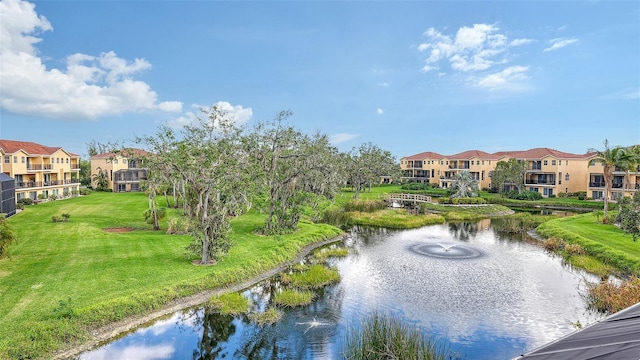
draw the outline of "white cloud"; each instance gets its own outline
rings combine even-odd
[[[377,108],[377,114],[381,115],[384,114],[384,109],[380,108]]]
[[[564,47],[577,42],[580,40],[576,38],[555,38],[557,39],[553,39],[549,40],[549,43],[552,44],[550,47],[544,49],[543,51],[546,52],[556,50]]]
[[[133,345],[120,348],[114,347],[113,349],[107,346],[91,352],[83,354],[80,359],[84,360],[123,359],[135,359],[139,360],[154,359],[168,359],[172,357],[175,352],[175,347],[168,345]]]
[[[142,58],[131,61],[119,58],[114,51],[104,52],[97,56],[78,53],[69,55],[66,59],[66,69],[48,69],[39,56],[36,46],[42,39],[36,36],[41,32],[54,30],[46,17],[37,14],[34,4],[17,0],[3,0],[0,4],[0,87],[0,106],[8,111],[20,114],[53,118],[76,119],[94,119],[101,116],[148,110],[179,111],[179,102],[174,101],[158,103],[156,93],[146,83],[133,79],[134,75],[151,68],[151,64]]]
[[[518,65],[506,68],[502,71],[485,76],[476,82],[476,86],[483,87],[492,90],[515,90],[523,88],[520,82],[529,78],[526,74],[529,68],[524,66],[516,66]]]
[[[377,84],[380,87],[386,88],[390,86],[391,85],[387,82],[381,82]]]
[[[342,133],[338,133],[336,134],[330,135],[330,140],[331,144],[336,145],[349,141],[356,138],[360,136],[361,135],[356,134]]]
[[[432,28],[427,30],[424,35],[429,38],[428,42],[420,44],[417,48],[419,52],[429,52],[425,60],[426,65],[421,70],[425,72],[438,69],[444,63],[448,63],[452,69],[464,72],[473,72],[486,70],[497,64],[504,63],[508,48],[512,46],[520,46],[532,41],[528,39],[519,39],[509,42],[508,37],[498,32],[498,26],[489,24],[475,24],[471,27],[462,27],[457,30],[455,36],[445,35]]]
[[[627,90],[620,91],[615,93],[604,96],[601,98],[608,100],[633,100],[640,99],[640,89],[631,90],[627,89]]]
[[[224,111],[232,118],[234,119],[235,123],[239,125],[243,125],[247,123],[251,119],[253,114],[251,108],[245,108],[241,105],[232,105],[228,102],[224,101],[220,101],[214,104],[214,106],[217,106]]]
[[[177,118],[172,120],[168,121],[168,126],[178,129],[188,125],[196,124],[197,119],[203,115],[200,111],[200,109],[207,110],[213,106],[217,106],[222,110],[238,125],[243,125],[250,121],[253,115],[252,108],[245,108],[241,105],[232,105],[231,103],[224,101],[219,101],[210,106],[204,106],[196,104],[191,105],[191,108],[198,110],[194,111],[187,111]]]
[[[519,46],[528,44],[534,41],[535,40],[523,38],[521,39],[515,39],[510,42],[510,46]]]
[[[158,108],[163,111],[170,112],[181,112],[182,110],[183,103],[182,102],[174,101],[165,101],[167,102],[162,102],[158,104]]]
[[[464,26],[449,34],[444,34],[431,27],[422,34],[429,39],[417,47],[418,51],[425,53],[424,65],[420,71],[424,73],[433,72],[441,77],[448,74],[441,70],[448,70],[451,75],[461,79],[463,83],[476,87],[492,90],[523,90],[527,88],[523,82],[529,78],[526,74],[528,67],[516,64],[509,64],[513,52],[518,48],[536,41],[528,38],[519,38],[511,40],[496,24],[475,24],[471,26]]]

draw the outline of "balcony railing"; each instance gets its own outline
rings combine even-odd
[[[53,169],[53,165],[51,164],[28,164],[27,166],[27,170],[30,171],[34,171],[51,170]]]
[[[16,181],[16,188],[37,188],[42,187],[55,186],[75,184],[79,184],[81,182],[75,178],[70,180],[62,180],[40,181]]]
[[[589,187],[596,188],[603,188],[605,187],[605,183],[603,182],[589,182]]]
[[[556,185],[556,181],[552,180],[542,180],[528,179],[526,180],[525,181],[525,185]]]

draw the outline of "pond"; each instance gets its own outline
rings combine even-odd
[[[234,317],[205,312],[202,308],[194,308],[157,321],[95,350],[82,354],[80,359],[186,359],[240,358],[248,359],[339,359],[347,329],[374,311],[393,314],[431,334],[435,339],[445,339],[456,356],[465,359],[510,359],[576,330],[576,322],[585,325],[596,321],[600,315],[589,313],[581,296],[585,280],[598,281],[595,277],[564,265],[561,258],[547,254],[542,248],[519,239],[508,238],[496,233],[491,227],[490,219],[481,222],[437,225],[412,230],[354,229],[344,244],[351,249],[349,257],[331,260],[343,278],[339,283],[318,291],[317,301],[307,306],[285,311],[282,319],[275,325],[260,327],[250,322],[246,316]],[[274,279],[245,290],[244,295],[251,299],[254,310],[264,309],[278,285]]]

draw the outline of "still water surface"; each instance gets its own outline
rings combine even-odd
[[[174,314],[92,351],[80,355],[80,359],[215,359],[339,359],[347,327],[355,325],[373,311],[392,313],[432,334],[436,339],[446,339],[457,356],[466,359],[510,359],[576,330],[573,324],[579,321],[583,325],[594,322],[599,317],[587,311],[581,295],[585,280],[594,281],[598,280],[584,272],[567,268],[560,258],[548,255],[541,247],[499,235],[491,227],[489,219],[478,223],[444,224],[412,230],[359,229],[353,231],[345,243],[351,250],[347,258],[332,260],[332,264],[339,269],[342,279],[339,283],[319,291],[317,300],[309,306],[286,311],[281,321],[272,326],[258,327],[245,316],[235,317],[209,313],[199,308]],[[269,305],[270,294],[278,288],[277,280],[270,280],[246,290],[243,294],[252,300],[253,311],[260,311]]]

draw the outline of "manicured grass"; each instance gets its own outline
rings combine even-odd
[[[191,240],[186,236],[166,235],[164,231],[154,231],[144,222],[143,213],[147,206],[146,196],[142,193],[94,193],[88,196],[30,206],[24,211],[9,219],[9,224],[17,231],[18,239],[9,249],[11,257],[0,261],[0,359],[24,357],[47,358],[53,351],[82,341],[87,338],[91,329],[137,314],[142,314],[161,307],[171,300],[215,288],[246,280],[295,257],[304,246],[325,239],[336,237],[342,231],[332,226],[301,221],[298,232],[276,238],[255,235],[254,231],[262,225],[264,217],[254,211],[233,220],[233,232],[231,237],[235,244],[227,255],[215,266],[194,266],[185,255],[185,247]],[[71,216],[69,223],[51,223],[51,216],[68,212]],[[115,233],[105,232],[103,228],[132,227],[132,232]],[[60,300],[72,311],[72,316],[60,316]],[[167,217],[180,216],[176,211],[170,210]],[[166,231],[166,222],[160,226]]]
[[[590,200],[580,200],[577,198],[562,198],[558,197],[554,198],[544,198],[540,200],[533,200],[535,201],[508,199],[499,194],[495,193],[481,192],[480,196],[486,199],[489,203],[500,204],[506,206],[518,208],[548,207],[563,208],[577,208],[589,210],[603,210],[603,202]],[[609,204],[609,209],[614,209],[615,205],[614,203]]]
[[[537,228],[537,232],[546,237],[553,237],[562,238],[565,242],[579,244],[587,254],[615,268],[623,274],[629,275],[633,274],[640,275],[640,242],[633,242],[631,235],[626,234],[614,225],[599,223],[597,216],[591,213],[547,221]]]

